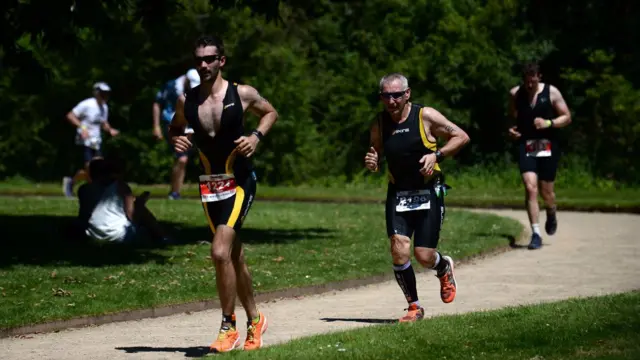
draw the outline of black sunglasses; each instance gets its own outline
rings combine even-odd
[[[408,91],[406,90],[402,91],[396,92],[381,92],[380,95],[384,98],[388,99],[392,98],[394,99],[398,99],[405,95],[405,93]]]
[[[220,60],[222,56],[220,55],[208,55],[210,56],[206,56],[198,57],[199,56],[194,57],[195,60],[197,64],[199,64],[203,61],[207,63],[208,64],[210,64],[217,60]]]

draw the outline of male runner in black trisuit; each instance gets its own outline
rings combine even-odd
[[[440,165],[445,158],[454,155],[470,141],[466,133],[433,108],[409,102],[411,93],[406,77],[398,73],[392,73],[382,78],[379,84],[380,98],[386,109],[377,115],[371,127],[371,147],[365,158],[365,166],[373,172],[379,169],[379,154],[385,156],[390,174],[385,210],[387,234],[390,239],[395,277],[409,304],[408,313],[399,320],[403,322],[415,321],[424,317],[424,311],[418,300],[415,274],[410,261],[410,237],[414,235],[414,255],[422,266],[435,270],[441,285],[440,291],[442,302],[449,303],[455,299],[457,289],[454,274],[454,263],[450,256],[443,256],[436,250],[445,213],[444,194],[446,190]],[[436,136],[448,139],[447,144],[438,150],[436,144]]]
[[[571,124],[571,114],[560,91],[554,86],[540,82],[541,78],[538,63],[525,64],[523,71],[523,84],[512,88],[510,92],[509,113],[510,117],[515,120],[517,125],[509,129],[510,136],[517,141],[519,156],[519,168],[525,188],[525,198],[527,211],[532,230],[532,235],[528,249],[539,249],[542,245],[542,239],[539,228],[538,181],[541,194],[545,204],[547,216],[545,230],[547,234],[552,235],[557,231],[556,205],[554,187],[554,182],[561,153],[557,135],[558,129]]]
[[[244,344],[244,350],[257,349],[263,345],[262,335],[267,328],[267,319],[256,307],[250,275],[245,261],[241,243],[236,234],[240,229],[255,197],[256,189],[256,177],[249,159],[255,152],[258,142],[266,135],[277,120],[278,115],[274,107],[251,86],[229,82],[222,77],[221,71],[226,62],[222,40],[212,36],[203,36],[197,40],[195,48],[195,64],[201,79],[200,85],[188,91],[178,100],[174,117],[170,126],[170,133],[177,152],[186,152],[194,143],[198,149],[204,174],[200,176],[200,193],[204,211],[214,236],[212,244],[212,257],[216,270],[216,281],[221,303],[223,318],[218,338],[210,347],[211,352],[224,352],[232,350],[239,345],[239,334],[237,330],[234,310],[236,291],[248,317],[247,337]],[[244,126],[244,114],[247,110],[260,117],[258,127],[247,136]],[[194,130],[192,136],[185,135],[184,131],[187,125]]]

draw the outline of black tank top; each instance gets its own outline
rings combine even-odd
[[[420,171],[423,165],[418,161],[425,155],[437,151],[437,145],[428,140],[422,119],[422,105],[413,103],[407,119],[401,123],[394,122],[386,111],[379,113],[377,119],[381,130],[384,152],[387,162],[390,175],[390,182],[396,185],[398,189],[408,190],[424,188],[430,186]],[[442,171],[437,163],[434,170],[436,175]],[[428,179],[434,179],[438,176],[432,176]]]
[[[249,175],[252,170],[252,166],[250,160],[241,155],[237,155],[234,141],[245,134],[243,119],[244,113],[240,97],[237,90],[238,83],[228,82],[228,87],[223,100],[223,107],[220,128],[213,138],[203,129],[198,116],[198,108],[200,104],[199,95],[200,85],[189,90],[185,95],[185,117],[190,126],[194,131],[192,141],[199,150],[202,170],[207,174],[233,174],[238,178]]]
[[[557,135],[556,129],[552,128],[537,130],[534,125],[534,118],[539,117],[549,120],[553,118],[555,113],[550,98],[550,84],[545,84],[541,93],[537,95],[536,103],[531,108],[527,93],[522,86],[519,88],[516,94],[517,124],[518,131],[522,134],[521,140],[538,139],[543,139],[555,140]]]

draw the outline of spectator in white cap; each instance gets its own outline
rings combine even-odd
[[[159,140],[166,139],[170,150],[174,155],[175,160],[172,168],[171,179],[171,188],[169,194],[169,199],[180,199],[180,190],[184,181],[186,166],[189,156],[189,152],[181,153],[175,152],[173,144],[169,143],[168,128],[175,112],[175,105],[179,96],[185,93],[187,89],[194,88],[200,84],[200,78],[196,69],[190,69],[188,72],[175,79],[170,80],[164,84],[162,88],[157,92],[155,100],[153,104],[153,134],[155,138]],[[186,129],[188,133],[192,129]]]
[[[120,131],[111,127],[108,121],[108,106],[107,104],[111,90],[110,86],[104,82],[96,82],[93,86],[93,96],[82,101],[75,106],[71,111],[67,113],[66,118],[70,123],[76,127],[75,143],[82,149],[83,168],[79,169],[73,177],[63,177],[63,191],[66,197],[73,197],[73,189],[74,185],[81,181],[88,181],[88,164],[93,158],[102,156],[101,146],[102,142],[101,129],[107,132],[112,136],[118,135]]]
[[[192,68],[187,72],[186,76],[189,83],[189,88],[193,88],[199,85],[200,85],[200,78],[199,74],[197,70]]]

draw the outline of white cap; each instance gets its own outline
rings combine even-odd
[[[193,88],[199,85],[200,83],[200,77],[196,69],[190,69],[187,73],[186,75],[190,83],[190,87]]]
[[[93,85],[93,89],[102,91],[107,92],[111,91],[111,89],[109,85],[107,83],[103,82],[97,82]]]

